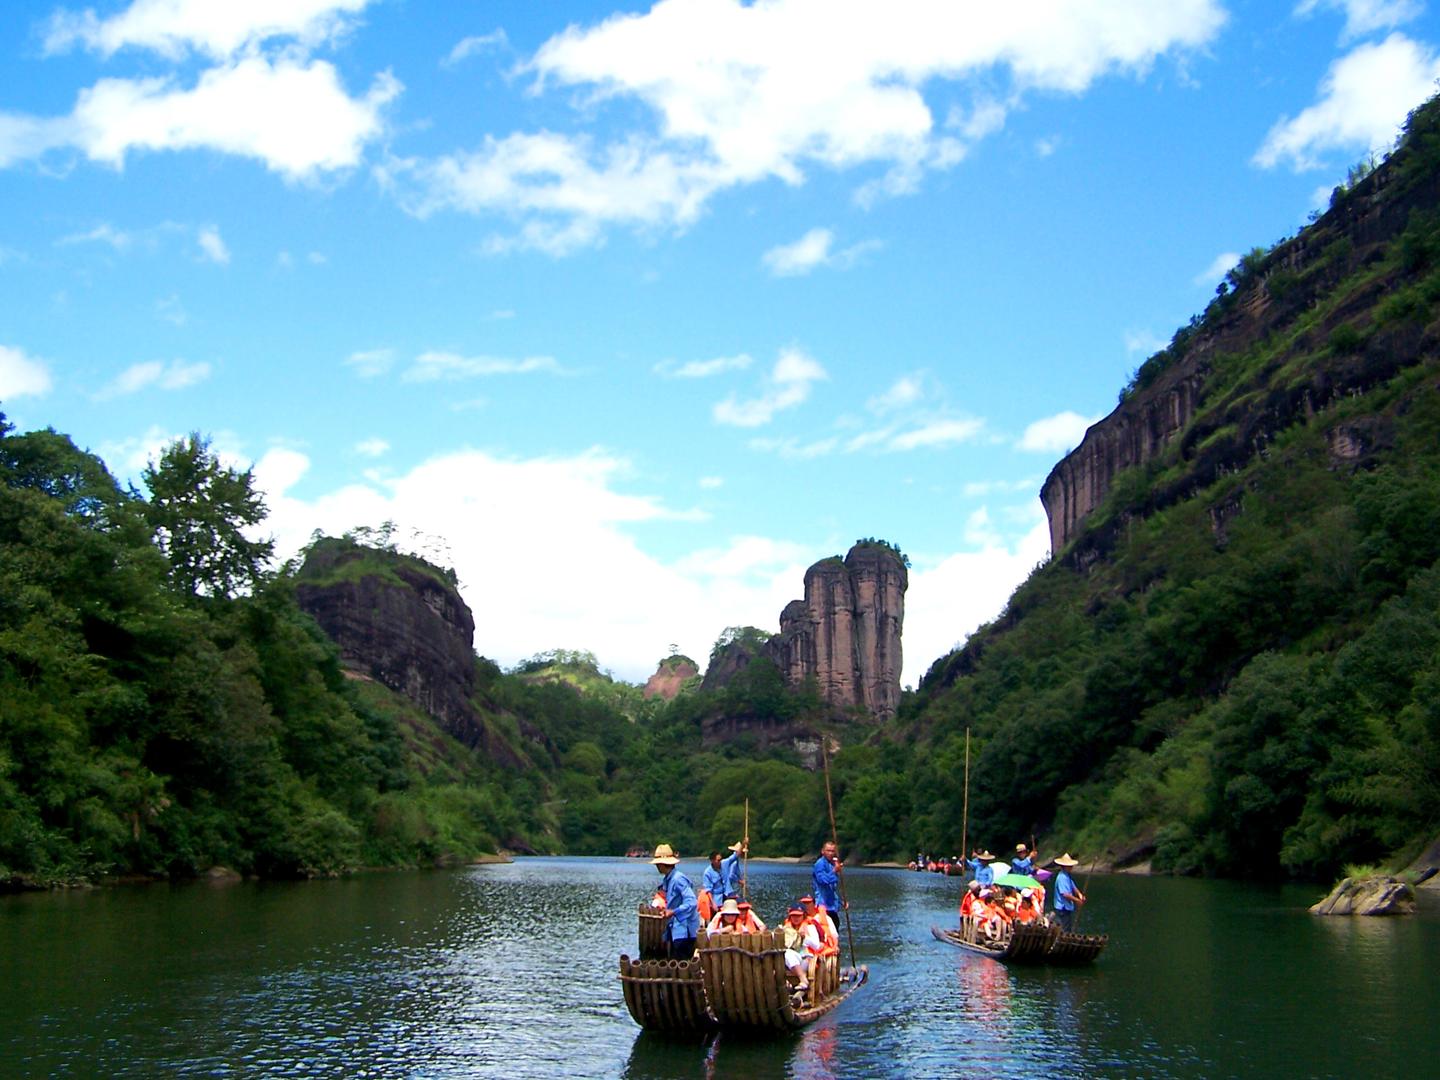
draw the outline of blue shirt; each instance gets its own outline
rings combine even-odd
[[[740,852],[734,852],[722,860],[721,869],[724,876],[725,896],[739,899],[741,892],[739,883],[740,869]]]
[[[816,862],[812,870],[812,890],[816,902],[830,912],[838,911],[841,907],[838,892],[838,876],[833,863],[823,855]]]
[[[1029,856],[1025,856],[1027,857],[1014,859],[1011,864],[1011,872],[1018,875],[1032,875],[1034,868],[1033,858]]]
[[[697,937],[699,927],[699,919],[696,895],[689,878],[676,868],[671,869],[662,880],[661,886],[664,891],[666,906],[672,913],[667,924],[667,932],[671,942]]]
[[[1075,911],[1075,905],[1073,901],[1066,899],[1065,894],[1074,894],[1078,891],[1068,871],[1063,869],[1058,872],[1054,882],[1054,911]]]
[[[985,886],[992,885],[994,881],[994,871],[992,866],[989,862],[976,859],[969,859],[966,864],[974,871],[974,880]]]
[[[725,883],[726,875],[723,868],[717,869],[712,866],[707,866],[702,876],[702,889],[709,892],[717,905],[722,902],[725,896]]]

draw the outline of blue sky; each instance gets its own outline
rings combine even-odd
[[[131,479],[168,439],[199,429],[232,461],[255,467],[279,550],[293,553],[312,533],[396,520],[405,545],[455,565],[477,620],[476,650],[507,664],[549,647],[588,648],[619,677],[642,680],[673,644],[702,660],[725,625],[775,626],[808,564],[869,535],[897,541],[914,559],[905,633],[906,684],[989,617],[1047,551],[1038,490],[1050,467],[1110,407],[1131,371],[1206,303],[1235,254],[1294,233],[1356,160],[1390,145],[1407,111],[1432,93],[1440,76],[1440,20],[1421,0],[1039,2],[1007,5],[919,0],[680,0],[630,4],[391,0],[137,0],[85,8],[11,2],[0,20],[0,406],[20,428],[57,427]]]

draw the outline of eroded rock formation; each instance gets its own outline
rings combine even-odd
[[[713,692],[730,684],[757,659],[774,663],[786,687],[799,687],[812,679],[822,701],[841,709],[858,710],[879,723],[892,719],[898,709],[902,663],[901,641],[908,573],[901,555],[882,543],[856,544],[844,559],[832,556],[809,567],[804,578],[804,598],[789,602],[780,615],[780,632],[760,645],[745,639],[723,647],[712,658],[701,688]]]
[[[1080,445],[1057,464],[1043,485],[1041,497],[1048,516],[1052,552],[1083,566],[1103,555],[1128,517],[1146,514],[1186,498],[1263,453],[1279,430],[1394,376],[1406,360],[1436,348],[1435,327],[1371,324],[1365,340],[1346,349],[1335,335],[1374,308],[1398,283],[1381,276],[1355,289],[1323,318],[1306,327],[1299,321],[1343,279],[1378,259],[1382,247],[1404,231],[1412,211],[1428,209],[1440,195],[1440,175],[1406,179],[1384,166],[1357,184],[1350,194],[1298,236],[1265,254],[1257,269],[1244,275],[1238,290],[1190,330],[1181,332],[1177,358],[1146,385],[1135,388],[1110,415],[1090,427]],[[1294,335],[1286,355],[1312,355],[1305,379],[1290,377],[1267,384],[1269,369],[1233,387],[1214,375],[1278,332]],[[1119,508],[1106,525],[1066,552],[1113,489],[1119,473],[1154,461],[1166,455],[1164,474],[1137,485],[1139,504]],[[1330,451],[1337,465],[1359,466],[1370,452],[1383,447],[1385,432],[1340,427],[1330,433]]]
[[[326,539],[313,546],[300,573],[296,590],[297,602],[339,647],[343,664],[400,693],[435,718],[457,739],[512,767],[522,764],[507,745],[490,735],[471,700],[476,684],[476,657],[473,651],[474,622],[472,613],[444,572],[417,559],[360,546],[347,541]]]
[[[693,660],[685,656],[673,656],[661,661],[655,673],[649,678],[642,691],[643,696],[647,698],[658,697],[667,701],[673,700],[687,681],[699,674],[698,667]]]
[[[1329,896],[1309,909],[1313,915],[1392,915],[1413,913],[1417,904],[1413,887],[1400,879],[1385,874],[1370,877],[1346,878],[1338,884]]]
[[[843,560],[830,557],[811,566],[804,577],[805,599],[790,602],[781,613],[780,632],[766,646],[788,685],[796,686],[813,677],[824,701],[843,708],[857,707],[881,723],[893,718],[899,704],[902,661],[901,640],[908,573],[899,554],[879,544],[855,545]]]

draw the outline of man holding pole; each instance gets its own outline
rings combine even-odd
[[[837,912],[843,907],[838,893],[839,882],[838,873],[843,866],[838,857],[838,850],[834,841],[828,841],[823,845],[821,855],[816,861],[812,870],[812,892],[817,902],[828,912]]]

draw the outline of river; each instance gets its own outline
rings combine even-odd
[[[855,870],[847,873],[856,957],[871,968],[870,985],[802,1035],[774,1040],[675,1041],[639,1032],[623,1007],[617,955],[635,951],[635,907],[659,876],[642,860],[536,858],[452,871],[369,874],[322,882],[155,885],[0,897],[0,1072],[7,1076],[557,1077],[1096,1076],[1129,1077],[1423,1075],[1440,1023],[1440,897],[1425,896],[1418,916],[1401,919],[1318,919],[1305,913],[1316,888],[1096,875],[1083,930],[1111,933],[1111,944],[1091,970],[1013,970],[933,941],[930,924],[953,921],[959,880],[901,871]],[[773,919],[789,899],[808,889],[808,867],[751,863],[749,886],[759,912]]]

